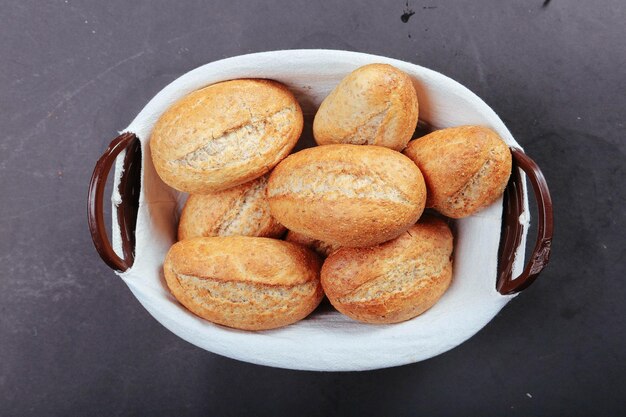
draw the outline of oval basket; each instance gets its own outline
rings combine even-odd
[[[328,371],[348,371],[383,368],[417,362],[442,353],[464,342],[489,322],[508,301],[531,283],[548,261],[552,234],[552,207],[548,190],[540,170],[526,155],[494,111],[467,88],[444,75],[417,65],[384,57],[352,52],[328,50],[287,50],[243,55],[210,63],[186,73],[159,92],[110,146],[98,162],[91,181],[89,197],[89,226],[98,252],[126,283],[135,296],[154,318],[179,337],[208,351],[247,362],[283,368]],[[368,325],[353,321],[324,304],[306,319],[281,329],[259,332],[237,331],[202,320],[183,308],[168,292],[162,273],[162,263],[168,249],[175,241],[179,213],[186,196],[165,185],[156,174],[149,155],[151,129],[159,117],[170,105],[190,92],[216,82],[239,78],[269,78],[282,82],[295,94],[305,113],[305,130],[310,128],[312,117],[323,99],[345,75],[358,67],[370,63],[388,63],[404,71],[412,77],[419,97],[420,119],[434,129],[470,124],[484,125],[494,129],[512,149],[514,169],[503,198],[475,215],[455,222],[454,274],[451,286],[438,303],[425,313],[409,321],[392,325]],[[524,266],[526,235],[530,219],[527,200],[526,177],[521,173],[526,173],[534,188],[538,206],[538,237],[530,263]],[[105,179],[114,164],[115,168],[112,244],[107,240],[102,208]]]

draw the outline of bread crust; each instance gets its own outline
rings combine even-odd
[[[235,187],[205,195],[190,195],[182,211],[178,229],[178,240],[182,240],[202,236],[206,237],[217,236],[250,236],[280,238],[287,229],[280,224],[271,216],[266,195],[268,174],[257,179]]]
[[[174,104],[159,118],[152,132],[150,143],[151,156],[158,174],[167,184],[180,191],[198,194],[211,193],[239,185],[259,177],[268,172],[282,159],[287,156],[296,143],[302,131],[303,118],[300,106],[291,92],[283,85],[275,81],[252,79],[241,79],[214,84],[191,93]]]
[[[289,230],[285,238],[286,241],[294,243],[299,244],[315,251],[320,257],[325,258],[335,251],[339,249],[341,246],[331,244],[318,240],[314,239],[302,234],[295,231]]]
[[[267,193],[272,215],[287,228],[332,245],[352,247],[369,246],[395,238],[416,222],[423,212],[426,196],[426,189],[422,175],[414,163],[400,153],[378,146],[347,145],[343,144],[310,148],[291,155],[279,164],[270,176]]]
[[[321,261],[314,252],[302,246],[287,242],[267,238],[235,236],[223,237],[202,237],[185,240],[173,245],[167,255],[163,266],[166,283],[171,292],[180,303],[195,314],[205,319],[225,326],[247,330],[265,330],[287,325],[302,319],[312,312],[321,301],[323,294],[319,279]]]
[[[330,255],[323,264],[321,275],[321,283],[328,298],[336,309],[353,319],[368,323],[395,323],[410,319],[422,313],[434,305],[444,293],[450,284],[452,275],[452,264],[453,236],[448,226],[443,220],[430,216],[424,216],[419,222],[395,239],[376,246],[365,248],[342,248]]]
[[[412,140],[403,152],[422,170],[428,191],[427,206],[433,208],[450,218],[461,218],[469,216],[488,206],[498,199],[503,193],[511,173],[512,159],[508,146],[493,130],[480,126],[462,126],[438,130],[418,139]]]
[[[393,66],[385,64],[370,64],[357,69],[344,78],[323,101],[316,114],[313,125],[313,131],[316,142],[320,145],[339,143],[382,146],[399,151],[405,148],[415,131],[418,119],[418,98],[411,79],[408,75]]]

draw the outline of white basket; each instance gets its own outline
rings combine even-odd
[[[454,274],[451,286],[438,303],[424,314],[406,322],[390,325],[369,325],[356,322],[324,305],[304,320],[281,329],[258,332],[233,330],[198,318],[179,304],[168,291],[163,278],[162,263],[168,249],[175,242],[177,221],[184,195],[165,185],[156,174],[150,157],[149,141],[152,128],[159,117],[171,104],[193,91],[213,83],[236,78],[270,78],[283,83],[294,93],[310,122],[320,103],[345,75],[358,67],[372,63],[389,63],[412,76],[418,94],[420,119],[437,129],[468,124],[492,127],[510,146],[520,147],[494,111],[478,97],[462,85],[441,74],[417,65],[384,57],[352,52],[328,50],[287,50],[244,55],[209,63],[185,74],[167,86],[152,99],[124,132],[134,132],[141,142],[142,156],[142,175],[136,231],[135,261],[131,268],[119,274],[142,305],[165,327],[183,339],[208,351],[247,362],[290,369],[329,371],[350,371],[383,368],[417,362],[442,353],[462,343],[486,325],[513,296],[503,296],[496,291],[497,260],[501,229],[502,203],[501,199],[474,216],[455,222]],[[523,268],[525,241],[529,218],[527,201],[524,197],[522,217],[523,233],[513,266],[513,276],[519,275]],[[123,168],[121,154],[115,166],[114,208],[122,199],[117,191]],[[120,229],[113,209],[113,248],[121,255]],[[526,197],[525,180],[520,184]]]

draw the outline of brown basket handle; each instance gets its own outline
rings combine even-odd
[[[549,190],[544,176],[537,164],[520,149],[511,148],[513,160],[513,167],[511,176],[504,194],[504,206],[501,239],[499,250],[498,279],[496,288],[502,295],[513,294],[523,290],[532,284],[539,274],[547,265],[550,257],[553,232],[553,206]],[[532,185],[535,195],[538,208],[538,225],[537,240],[529,261],[521,275],[512,280],[512,268],[515,257],[515,253],[521,241],[523,228],[518,219],[523,210],[524,200],[520,169],[526,174]]]
[[[88,223],[93,242],[97,251],[106,264],[117,271],[125,271],[133,265],[135,244],[135,231],[140,190],[141,152],[140,142],[134,133],[124,133],[113,140],[107,149],[97,162],[93,172],[89,186],[88,203]],[[118,256],[113,249],[107,235],[104,220],[103,197],[108,175],[116,158],[124,150],[126,150],[123,165],[124,169],[118,188],[122,201],[117,208],[117,219],[120,230],[123,254],[123,259]]]

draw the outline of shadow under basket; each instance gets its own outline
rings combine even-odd
[[[417,362],[443,353],[468,339],[483,327],[517,294],[532,284],[549,260],[553,230],[552,203],[546,181],[539,168],[524,152],[492,109],[464,86],[441,74],[417,65],[384,57],[345,51],[321,50],[290,50],[243,55],[207,64],[181,76],[156,95],[121,135],[114,139],[97,163],[89,187],[88,210],[89,227],[96,249],[102,258],[126,283],[137,299],[161,324],[180,337],[208,351],[252,363],[291,369],[338,371],[377,369]],[[239,331],[207,322],[189,312],[172,297],[163,281],[162,264],[166,253],[176,239],[176,227],[185,195],[165,185],[156,174],[149,155],[149,139],[153,125],[169,106],[190,92],[217,82],[241,78],[269,78],[283,83],[292,91],[302,106],[305,117],[310,121],[320,103],[344,76],[356,68],[371,63],[389,63],[410,75],[417,91],[420,105],[420,119],[435,129],[471,124],[487,126],[496,131],[510,147],[513,158],[513,171],[503,197],[474,216],[454,221],[455,231],[454,273],[451,286],[438,303],[425,313],[407,322],[389,325],[370,325],[356,322],[329,308],[320,308],[302,321],[280,329],[258,332]],[[537,239],[528,264],[523,263],[529,220],[526,178],[532,183],[538,211]],[[110,241],[107,236],[103,212],[104,191],[108,175],[115,164],[115,173],[112,199],[113,230]]]

